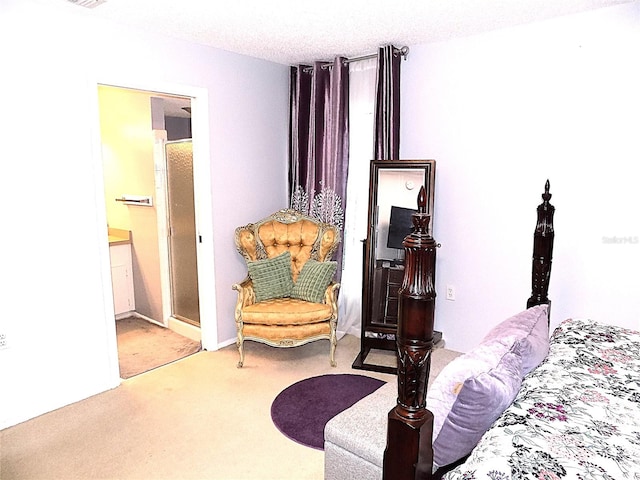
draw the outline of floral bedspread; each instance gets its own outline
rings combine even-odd
[[[465,463],[445,475],[442,479],[455,480],[488,479],[492,480],[523,479],[549,480],[556,479],[605,480],[640,479],[640,332],[618,327],[604,325],[588,320],[569,319],[559,325],[552,335],[549,355],[540,366],[527,376],[516,399],[483,437]]]

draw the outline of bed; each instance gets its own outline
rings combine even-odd
[[[491,479],[542,479],[546,480],[566,478],[591,479],[640,479],[640,333],[624,328],[602,324],[586,319],[569,319],[562,322],[553,332],[550,343],[549,353],[539,366],[525,376],[514,400],[498,418],[484,435],[463,464],[443,476],[447,480]]]
[[[405,416],[409,426],[414,418],[427,418],[420,433],[409,428],[401,435],[392,435],[391,421],[403,396],[420,395],[419,387],[407,392],[407,385],[420,385],[420,381],[398,383],[397,389],[380,389],[374,401],[366,398],[330,421],[325,432],[325,479],[336,480],[351,478],[398,480],[433,479],[455,480],[558,479],[603,480],[640,479],[640,332],[584,319],[565,319],[553,332],[549,332],[551,303],[547,295],[550,278],[554,237],[553,220],[554,210],[547,180],[542,204],[538,205],[532,264],[532,293],[524,310],[497,324],[474,349],[452,360],[429,385],[424,402]]]
[[[532,275],[532,295],[527,304],[527,309],[493,328],[479,346],[445,367],[427,395],[427,407],[434,412],[433,443],[435,477],[446,480],[559,479],[565,478],[611,480],[616,479],[640,479],[640,332],[587,319],[565,319],[549,334],[550,301],[547,297],[554,237],[553,216],[555,209],[550,203],[549,183],[547,180],[535,230]],[[498,355],[488,356],[486,350],[493,345],[504,345]],[[446,390],[453,388],[456,380],[460,386],[452,397]],[[483,368],[475,365],[484,361]]]

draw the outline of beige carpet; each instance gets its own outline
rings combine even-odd
[[[203,351],[125,381],[117,388],[2,431],[0,438],[0,476],[2,480],[147,479],[302,480],[322,480],[324,475],[324,452],[300,445],[281,434],[273,424],[270,414],[271,403],[280,391],[295,382],[314,375],[337,373],[359,373],[395,383],[396,376],[350,369],[359,349],[359,339],[347,335],[339,341],[337,352],[338,368],[329,367],[328,341],[320,341],[294,348],[278,349],[253,342],[245,343],[246,355],[244,368],[236,368],[238,357],[235,345],[213,352]],[[458,354],[438,348],[433,354],[432,375]]]
[[[116,325],[120,374],[121,378],[125,379],[167,364],[197,352],[201,349],[201,344],[178,334],[167,328],[163,328],[140,318],[130,317],[115,321]]]

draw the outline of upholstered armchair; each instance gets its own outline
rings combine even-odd
[[[338,317],[337,297],[340,284],[334,281],[336,262],[330,260],[340,241],[338,228],[287,208],[277,212],[257,222],[237,228],[235,232],[236,247],[247,263],[248,275],[245,280],[231,287],[238,292],[235,314],[237,330],[237,344],[240,358],[238,368],[244,365],[244,340],[252,340],[276,347],[292,347],[323,339],[330,340],[330,364],[335,367],[336,332]]]

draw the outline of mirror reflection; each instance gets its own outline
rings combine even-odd
[[[404,248],[402,244],[404,237],[412,231],[412,214],[417,211],[417,197],[420,187],[425,183],[425,171],[421,169],[399,169],[386,169],[378,171],[377,225],[375,242],[376,248],[375,258],[402,262],[404,255]]]

